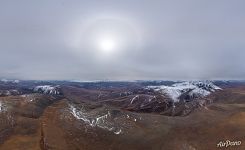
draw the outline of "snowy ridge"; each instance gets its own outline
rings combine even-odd
[[[178,102],[181,95],[184,94],[189,94],[187,95],[193,98],[196,97],[204,97],[218,90],[221,90],[221,88],[215,85],[210,81],[186,81],[188,82],[183,82],[174,84],[170,86],[164,86],[166,85],[158,86],[148,86],[147,88],[155,90],[168,95],[174,102]]]
[[[0,81],[6,83],[16,83],[16,84],[20,82],[19,80],[11,80],[5,79],[1,79]]]
[[[33,89],[35,93],[36,92],[40,92],[45,94],[58,95],[60,94],[59,87],[59,86],[44,85],[40,86],[37,86]]]

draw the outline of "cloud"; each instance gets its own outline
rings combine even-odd
[[[184,1],[162,1],[134,0],[114,1],[110,0],[102,1],[97,0],[87,1],[71,1],[61,0],[50,1],[46,0],[42,1],[4,1],[0,2],[0,76],[4,77],[26,79],[68,79],[91,80],[109,79],[118,80],[151,79],[244,79],[245,73],[245,66],[244,62],[245,50],[245,20],[245,11],[243,8],[245,2],[241,0],[235,1],[198,1],[194,0]],[[90,46],[86,47],[87,40],[90,32],[83,34],[81,32],[90,28],[87,27],[90,23],[104,17],[116,20],[111,25],[126,39],[129,46],[124,45],[123,50],[119,53],[104,57],[101,53]],[[109,24],[97,22],[96,27],[105,26]],[[78,47],[73,45],[78,42]]]

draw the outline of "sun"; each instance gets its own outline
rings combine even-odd
[[[98,48],[102,51],[107,53],[112,52],[116,50],[118,45],[117,46],[117,41],[115,39],[108,37],[104,37],[100,39],[99,38],[97,45],[98,43]]]
[[[73,37],[71,37],[71,45],[75,51],[79,54],[84,53],[89,54],[91,57],[106,60],[113,60],[122,56],[127,55],[127,53],[135,52],[140,49],[142,41],[141,35],[137,26],[131,21],[126,19],[107,16],[101,17],[96,17],[83,22],[83,24],[78,23],[76,27],[74,27]]]
[[[120,40],[120,35],[109,33],[105,33],[97,35],[94,39],[96,39],[94,44],[96,45],[98,51],[99,51],[105,54],[110,54],[114,53],[114,54],[119,52],[120,50],[121,45]]]

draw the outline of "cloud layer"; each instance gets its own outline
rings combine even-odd
[[[97,0],[86,1],[48,0],[36,1],[26,0],[22,1],[15,0],[11,1],[0,1],[0,77],[27,79],[55,79],[102,80],[106,79],[117,80],[156,79],[245,79],[245,65],[244,61],[245,53],[245,12],[244,8],[245,2],[242,0],[231,1],[221,0],[216,1],[208,0],[204,1],[192,0],[182,1],[173,0],[169,1],[129,0],[107,0],[103,1]],[[95,28],[108,25],[110,29],[114,27],[127,41],[120,53],[109,56],[104,56],[90,46],[86,45],[90,32],[88,32],[92,23],[96,24]],[[112,19],[112,23],[95,22],[101,19]]]

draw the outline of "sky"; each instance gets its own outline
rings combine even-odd
[[[28,0],[0,0],[0,77],[5,78],[45,80],[155,80],[185,80],[234,79],[245,79],[245,4],[244,0],[131,0],[44,0],[40,1]]]

